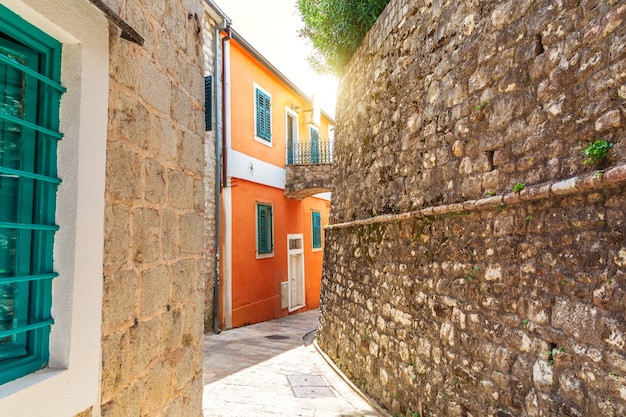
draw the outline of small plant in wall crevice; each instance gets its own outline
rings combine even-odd
[[[518,193],[522,191],[525,187],[525,183],[518,182],[513,186],[512,190],[514,193]]]
[[[607,158],[609,150],[613,147],[613,143],[609,142],[605,140],[596,140],[591,142],[588,146],[584,148],[582,152],[586,157],[583,162],[583,164],[594,164]]]

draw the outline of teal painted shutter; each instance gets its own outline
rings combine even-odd
[[[269,96],[258,89],[256,89],[256,132],[257,136],[268,141],[271,141],[271,100]]]
[[[272,206],[259,204],[257,206],[257,250],[258,254],[268,254],[273,252],[273,231]]]
[[[312,211],[312,233],[313,249],[317,249],[322,247],[322,241],[321,218],[321,212]]]
[[[204,78],[205,94],[205,131],[212,131],[212,76],[208,76]]]
[[[6,36],[0,36],[0,344],[0,385],[46,366],[48,359],[49,335],[51,323],[51,280],[58,275],[53,270],[53,245],[54,233],[59,227],[55,225],[56,191],[60,181],[57,177],[56,158],[57,140],[63,136],[58,132],[60,95],[66,90],[59,84],[61,45],[0,5],[0,30]]]
[[[316,164],[320,163],[320,158],[319,135],[319,131],[311,126],[310,131],[310,136],[311,158],[311,163]]]
[[[294,164],[294,147],[295,143],[294,138],[295,137],[294,130],[295,118],[288,114],[287,117],[287,164]]]

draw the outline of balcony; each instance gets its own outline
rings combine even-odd
[[[285,197],[300,200],[312,195],[319,193],[331,191],[332,185],[332,156],[333,142],[329,140],[316,141],[297,143],[287,148]]]
[[[287,148],[287,165],[305,165],[328,164],[332,164],[332,157],[333,141],[329,140],[324,140],[318,141],[312,140],[309,142],[302,142],[293,144]]]

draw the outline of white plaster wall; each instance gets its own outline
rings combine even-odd
[[[102,275],[105,171],[108,95],[108,24],[103,15],[86,0],[1,0],[4,5],[63,44],[62,69],[62,83],[68,90],[61,100],[61,127],[64,137],[59,144],[58,155],[59,175],[63,182],[59,188],[57,204],[57,223],[61,227],[55,238],[54,265],[60,276],[53,281],[53,302],[52,313],[55,320],[51,335],[49,368],[0,386],[0,415],[15,417],[70,417],[94,405],[94,415],[99,415],[102,303]]]
[[[279,167],[230,148],[227,151],[227,176],[231,177],[244,179],[248,181],[281,189],[285,189],[286,179],[286,172],[285,168]]]

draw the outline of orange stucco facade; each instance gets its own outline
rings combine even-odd
[[[311,196],[301,200],[288,199],[284,195],[285,168],[287,151],[288,114],[294,128],[291,133],[300,142],[308,142],[311,125],[319,130],[320,137],[327,140],[333,121],[323,113],[317,122],[312,116],[313,104],[310,99],[292,88],[290,83],[259,59],[256,51],[249,52],[250,45],[232,38],[229,42],[229,126],[223,162],[227,167],[226,181],[222,190],[222,222],[221,251],[222,255],[220,286],[221,313],[220,324],[224,329],[268,320],[318,307],[322,272],[323,234],[322,230],[322,248],[313,248],[312,212],[320,213],[322,227],[327,224],[330,204],[327,196]],[[271,99],[271,141],[258,138],[256,134],[256,92],[258,88]],[[271,207],[273,249],[272,253],[259,253],[258,238],[259,228],[257,213],[257,204]],[[288,237],[301,241],[301,254],[290,256]],[[292,286],[302,290],[304,294],[290,298],[287,306],[285,293],[297,294]],[[296,259],[304,275],[297,282],[292,278],[297,275]],[[293,299],[301,297],[303,302],[293,304]]]

